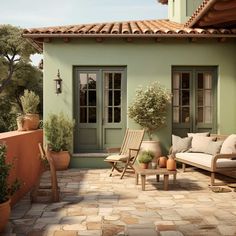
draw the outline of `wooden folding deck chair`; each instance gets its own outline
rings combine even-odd
[[[121,180],[128,168],[129,169],[135,170],[133,168],[133,164],[134,164],[138,155],[143,138],[144,134],[144,130],[133,130],[127,129],[125,135],[121,148],[109,148],[108,151],[110,153],[119,152],[119,154],[114,155],[110,155],[103,161],[109,162],[112,166],[110,176],[112,176],[113,171],[116,170],[121,173],[121,178],[120,176]]]
[[[40,196],[49,196],[49,201],[54,202],[58,202],[59,200],[60,188],[58,187],[57,176],[55,166],[53,160],[50,155],[48,150],[46,149],[45,151],[41,144],[40,142],[39,144],[38,144],[42,161],[47,162],[49,166],[48,170],[50,171],[51,183],[51,185],[46,186],[42,186],[40,185],[40,181],[42,174],[38,180],[37,184],[36,184],[31,192],[31,201],[33,202],[37,202],[42,201],[37,198]]]

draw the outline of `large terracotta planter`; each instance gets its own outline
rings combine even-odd
[[[0,231],[1,233],[4,229],[9,219],[11,210],[10,205],[10,198],[9,200],[3,203],[0,203]]]
[[[54,163],[56,170],[64,170],[68,169],[68,168],[70,161],[70,155],[68,151],[62,151],[58,152],[50,151],[50,154],[54,162]]]
[[[160,141],[143,141],[141,145],[140,154],[143,151],[152,151],[154,153],[155,157],[153,158],[153,162],[157,162],[158,158],[161,156],[161,152]]]
[[[27,131],[31,130],[35,130],[38,129],[40,120],[39,119],[39,115],[37,114],[32,114],[28,113],[24,115],[23,128],[23,130],[27,130]]]

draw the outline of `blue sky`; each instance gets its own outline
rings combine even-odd
[[[157,0],[42,0],[38,1],[26,0],[8,0],[4,1],[1,1],[1,5],[0,24],[11,24],[25,28],[47,26],[74,24],[85,23],[114,21],[133,20],[167,18],[167,7],[157,2]]]
[[[26,0],[2,0],[0,6],[1,10],[0,19],[0,24],[9,24],[23,28],[65,25],[87,23],[106,22],[119,21],[153,19],[163,19],[167,18],[167,7],[157,2],[157,0],[42,0],[38,1]],[[37,65],[41,57],[37,55],[32,57],[33,64]]]

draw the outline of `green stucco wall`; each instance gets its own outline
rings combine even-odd
[[[128,105],[133,100],[137,86],[147,84],[152,81],[158,81],[169,89],[171,89],[171,66],[218,66],[218,132],[222,134],[236,133],[236,108],[235,104],[236,98],[236,58],[235,54],[236,48],[236,43],[219,43],[216,41],[191,43],[187,40],[164,40],[160,43],[157,43],[152,40],[136,40],[130,43],[123,40],[106,40],[102,43],[98,43],[92,39],[79,39],[81,40],[65,43],[61,40],[45,43],[44,48],[44,118],[46,118],[49,112],[56,112],[63,111],[71,117],[73,116],[73,66],[127,66],[127,97]],[[171,115],[169,112],[168,125],[157,133],[162,145],[165,150],[169,148],[171,137]],[[55,84],[54,80],[59,68],[63,82],[62,94],[55,95]],[[133,128],[138,127],[135,123],[127,118],[127,123],[128,127]]]

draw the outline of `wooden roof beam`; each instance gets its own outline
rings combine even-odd
[[[236,19],[236,7],[228,10],[216,11],[211,11],[206,15],[207,17],[212,19],[215,18],[213,19],[218,18],[225,18],[233,16],[235,16]]]
[[[215,3],[213,7],[215,10],[227,10],[232,8],[236,8],[236,0],[231,0],[229,1],[223,1]]]
[[[201,27],[209,26],[213,25],[222,24],[227,24],[227,22],[232,22],[236,21],[236,16],[230,16],[232,17],[228,17],[223,19],[214,19],[216,18],[210,19],[206,17],[202,18],[204,19],[198,22],[200,23],[198,25]]]

